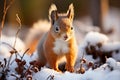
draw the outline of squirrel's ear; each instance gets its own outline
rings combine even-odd
[[[57,8],[55,4],[52,4],[49,10],[49,18],[52,23],[53,25],[54,23],[58,18]]]
[[[67,12],[67,17],[71,20],[73,20],[74,16],[74,7],[72,3],[71,5],[70,3],[69,8]]]

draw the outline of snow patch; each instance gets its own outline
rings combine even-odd
[[[85,40],[85,42],[89,43],[91,45],[96,45],[96,43],[105,43],[109,40],[107,36],[101,33],[97,32],[90,32],[86,35]]]

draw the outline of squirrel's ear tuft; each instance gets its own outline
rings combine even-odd
[[[49,18],[52,23],[53,25],[54,23],[58,18],[57,8],[55,4],[52,4],[50,8],[49,9]]]
[[[73,20],[74,16],[74,7],[72,3],[71,5],[70,3],[69,8],[67,12],[67,17],[71,20]]]

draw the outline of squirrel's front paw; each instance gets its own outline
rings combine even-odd
[[[66,66],[66,70],[70,72],[74,72],[74,67],[70,66]]]

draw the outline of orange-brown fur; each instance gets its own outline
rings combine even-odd
[[[31,55],[35,50],[38,43],[38,38],[36,41],[36,39],[32,41],[30,45],[26,46],[30,48],[29,53],[27,54]]]
[[[33,39],[29,44],[28,43],[26,47],[31,49],[28,51],[29,56],[30,55],[32,55],[35,51],[39,41],[41,38],[41,33],[39,37],[38,35],[37,38],[33,38]]]
[[[77,47],[74,34],[74,30],[71,30],[71,26],[73,19],[73,15],[68,13],[66,15],[62,15],[56,16],[54,13],[53,16],[51,18],[51,27],[49,31],[43,36],[38,46],[38,50],[37,50],[38,52],[39,58],[40,56],[39,60],[42,65],[46,65],[44,64],[48,63],[50,67],[51,68],[57,71],[61,71],[58,68],[58,63],[61,58],[65,56],[66,58],[66,70],[72,72],[74,71],[74,67],[76,59],[77,53]],[[65,53],[64,53],[65,51],[61,47],[57,49],[60,49],[60,53],[56,53],[53,49],[55,46],[55,44],[54,44],[56,40],[57,39],[59,38],[64,40],[62,40],[62,41],[68,44],[68,48],[69,48],[67,52]],[[53,26],[57,26],[55,24],[59,25],[60,31],[56,33],[55,31],[54,33],[54,29],[55,27]],[[67,38],[68,40],[65,39],[65,41],[63,36],[62,38],[62,34],[64,34],[69,38]],[[51,13],[50,15],[52,15]],[[61,51],[62,50],[64,51]]]

